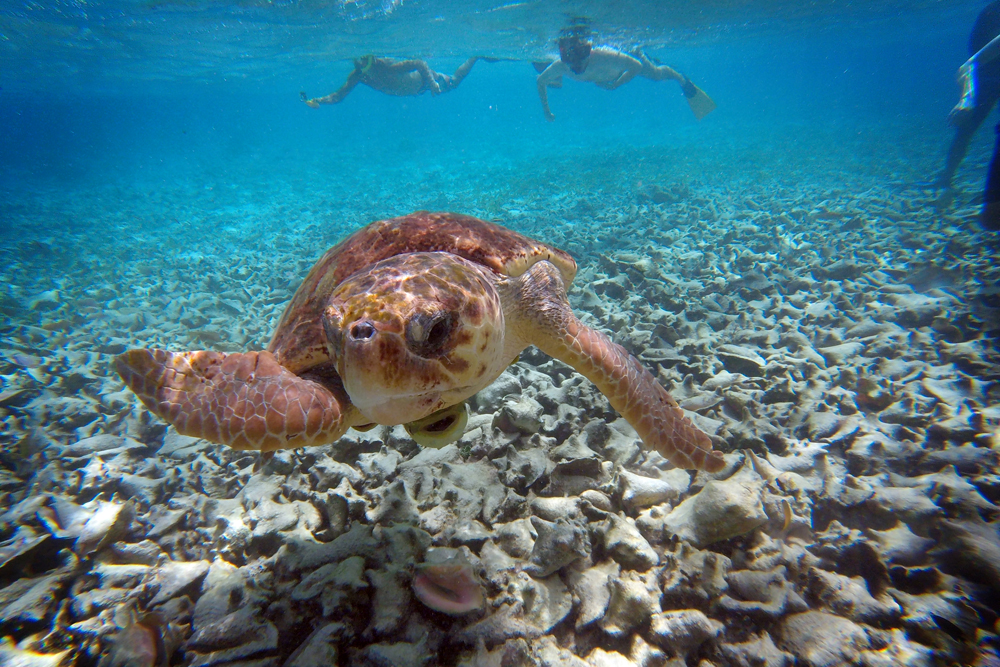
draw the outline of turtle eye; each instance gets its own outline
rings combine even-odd
[[[455,327],[457,318],[454,313],[446,312],[430,313],[419,313],[413,316],[407,324],[406,333],[407,344],[414,353],[423,357],[441,356],[446,350],[447,344]]]

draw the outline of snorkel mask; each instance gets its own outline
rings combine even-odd
[[[589,41],[582,40],[577,36],[568,36],[560,39],[558,43],[559,48],[560,58],[575,74],[582,74],[586,69],[587,63],[592,47]]]
[[[369,54],[357,59],[354,62],[356,70],[357,68],[363,74],[367,74],[373,65],[376,59],[374,55]]]

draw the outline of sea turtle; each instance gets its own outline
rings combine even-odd
[[[185,434],[242,449],[265,451],[333,443],[351,427],[420,423],[417,431],[451,430],[461,415],[454,408],[495,380],[529,344],[566,363],[595,383],[646,443],[679,467],[718,471],[725,465],[721,452],[713,451],[710,438],[687,419],[672,397],[634,357],[603,334],[584,325],[574,315],[565,295],[578,267],[567,253],[495,224],[462,214],[421,212],[371,223],[326,252],[305,278],[286,309],[266,351],[237,353],[133,349],[115,358],[117,372],[148,408]]]

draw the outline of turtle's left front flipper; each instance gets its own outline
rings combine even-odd
[[[567,363],[595,384],[619,413],[633,426],[645,444],[656,450],[678,467],[718,472],[725,464],[722,453],[713,449],[711,439],[688,419],[676,402],[645,367],[626,350],[602,333],[586,326],[576,318],[568,302],[563,281],[559,272],[551,263],[542,260],[518,278],[509,282],[518,335],[551,356]]]
[[[203,351],[177,353],[152,349],[133,349],[115,358],[115,367],[121,377],[151,411],[175,426],[180,434],[203,438],[238,449],[265,451],[330,443],[339,438],[357,419],[357,413],[342,388],[324,385],[295,375],[281,366],[268,351],[231,354]]]

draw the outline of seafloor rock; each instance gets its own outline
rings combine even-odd
[[[609,579],[610,598],[607,610],[600,624],[601,628],[610,635],[620,637],[627,635],[633,629],[648,622],[653,615],[661,611],[659,600],[660,591],[656,581],[656,573],[651,571],[643,574],[632,571],[625,571],[618,577]]]
[[[724,344],[718,350],[717,355],[722,361],[727,371],[753,377],[762,375],[767,364],[764,358],[755,350],[745,347],[729,344]]]
[[[535,535],[532,522],[527,519],[519,519],[506,523],[495,524],[493,541],[505,552],[515,558],[528,558],[533,551]]]
[[[262,606],[267,598],[257,589],[256,582],[257,568],[238,568],[221,559],[211,562],[206,575],[201,583],[201,594],[198,598],[194,608],[193,625],[195,631],[219,621],[229,614],[245,606]]]
[[[522,572],[515,575],[512,580],[521,608],[524,622],[542,633],[546,633],[568,615],[572,608],[572,597],[568,589],[557,574],[541,579],[532,577]]]
[[[994,591],[1000,591],[1000,539],[998,535],[996,523],[987,523],[978,518],[972,520],[960,521],[941,521],[942,535],[942,547],[940,553],[946,564],[968,577],[978,580],[993,588]]]
[[[97,551],[119,538],[128,527],[135,515],[135,511],[131,502],[119,503],[96,501],[96,505],[81,528],[74,547],[78,554],[85,556]],[[83,509],[91,509],[86,504]]]
[[[218,621],[195,632],[188,640],[184,646],[185,651],[192,654],[190,664],[199,667],[230,663],[238,663],[242,660],[252,659],[257,660],[274,657],[278,646],[278,630],[273,624],[260,618],[256,610],[250,606],[233,612]]]
[[[408,610],[413,598],[409,585],[410,575],[408,570],[394,565],[389,565],[384,569],[374,570],[370,569],[365,572],[366,577],[371,585],[373,592],[371,607],[371,618],[365,634],[373,637],[388,638],[398,631],[408,616]]]
[[[456,642],[474,645],[480,643],[494,645],[515,638],[536,638],[543,634],[539,628],[526,621],[523,615],[523,604],[518,602],[504,604],[481,620],[464,628],[453,636]]]
[[[729,593],[721,596],[718,600],[718,608],[734,614],[739,614],[758,619],[776,619],[788,614],[807,610],[809,606],[796,591],[793,585],[788,579],[785,566],[779,565],[770,571],[742,570],[731,572],[726,576],[729,586]]]
[[[539,432],[542,427],[542,416],[545,410],[540,403],[530,396],[519,395],[512,398],[506,399],[494,418],[493,426],[509,433],[521,433],[530,435]]]
[[[71,572],[62,571],[57,573],[33,578],[22,578],[0,591],[0,623],[15,623],[28,625],[43,621],[54,612],[61,596],[62,591],[73,576]]]
[[[614,651],[606,651],[599,647],[593,649],[587,656],[584,663],[589,667],[632,667],[635,663],[626,656]]]
[[[705,607],[708,603],[728,590],[729,586],[726,576],[732,568],[732,561],[726,556],[713,552],[696,549],[687,542],[679,542],[673,551],[664,552],[663,558],[664,566],[662,570],[661,583],[663,602],[668,608],[684,608]]]
[[[708,639],[716,637],[723,631],[723,624],[709,618],[701,611],[693,609],[667,611],[653,615],[649,632],[653,640],[663,648],[674,654],[683,655],[695,649]]]
[[[792,654],[807,667],[836,667],[840,665],[853,663],[859,656],[861,651],[869,647],[869,640],[864,630],[853,622],[838,616],[818,611],[807,611],[787,616],[780,624],[780,647]]]
[[[921,537],[913,533],[905,523],[898,521],[895,527],[885,530],[871,529],[865,532],[872,539],[872,544],[886,562],[906,566],[921,565],[927,559],[928,551],[937,543],[933,539]]]
[[[685,500],[664,518],[664,524],[667,530],[699,547],[748,533],[768,521],[761,500],[764,480],[745,463],[741,471],[724,481],[711,480],[696,494]]]
[[[45,653],[22,649],[7,636],[0,640],[0,664],[22,667],[61,667],[72,653],[70,649],[57,652],[45,652]]]
[[[316,628],[306,639],[288,658],[282,667],[328,667],[338,663],[338,644],[347,629],[343,623],[331,622]]]
[[[190,587],[196,586],[209,571],[211,563],[205,561],[183,562],[169,561],[156,569],[151,575],[152,580],[150,583],[157,591],[150,604],[154,606],[165,602],[183,593]]]
[[[935,473],[911,477],[906,477],[890,473],[890,480],[893,486],[918,488],[927,495],[936,505],[944,510],[952,517],[996,517],[1000,512],[1000,508],[985,498],[975,486],[958,474],[954,466],[949,465]]]
[[[520,493],[524,493],[547,475],[554,466],[548,458],[546,449],[540,446],[519,450],[512,445],[507,448],[505,457],[496,460],[495,464],[501,467],[499,475],[502,483]]]
[[[576,627],[579,629],[603,617],[607,609],[611,598],[611,594],[609,582],[619,576],[621,569],[617,562],[609,559],[593,567],[582,570],[571,570],[568,575],[568,582],[578,609],[576,617]]]
[[[673,470],[668,473],[670,479],[662,479],[638,475],[623,469],[618,472],[618,488],[622,501],[626,507],[632,511],[640,510],[654,505],[677,500],[679,496],[687,491],[690,485],[690,478],[686,471]]]
[[[873,495],[867,504],[872,510],[882,513],[887,516],[898,517],[910,525],[925,525],[943,512],[941,508],[928,498],[925,492],[915,487],[904,487],[882,486],[873,486]]]
[[[561,519],[572,521],[577,521],[583,519],[581,498],[575,497],[536,497],[530,501],[530,507],[534,516],[549,522],[555,522]]]
[[[864,579],[859,576],[852,578],[812,567],[809,573],[809,593],[821,605],[852,620],[883,627],[901,615],[901,609],[897,603],[884,593],[877,598],[870,593]]]
[[[569,650],[559,646],[553,637],[546,636],[539,639],[536,643],[534,653],[537,658],[539,667],[592,667],[588,663],[575,655]]]
[[[767,632],[763,632],[758,636],[742,643],[720,643],[720,651],[732,667],[789,667],[794,664],[795,658],[792,654],[779,650]]]
[[[351,653],[350,664],[360,667],[382,667],[387,664],[396,667],[425,667],[433,658],[426,645],[426,641],[422,640],[418,642],[407,642],[381,643],[371,644]]]
[[[659,563],[659,556],[629,519],[620,515],[609,514],[606,520],[597,526],[596,530],[600,534],[605,550],[624,568],[645,571]]]
[[[578,559],[588,557],[591,548],[588,532],[583,528],[563,518],[552,523],[532,516],[531,523],[537,534],[525,571],[534,576],[544,578]]]
[[[345,606],[357,600],[370,585],[365,576],[365,560],[360,556],[352,556],[342,561],[321,566],[302,579],[291,591],[291,599],[300,601],[311,600],[319,596],[324,617],[330,617]]]

